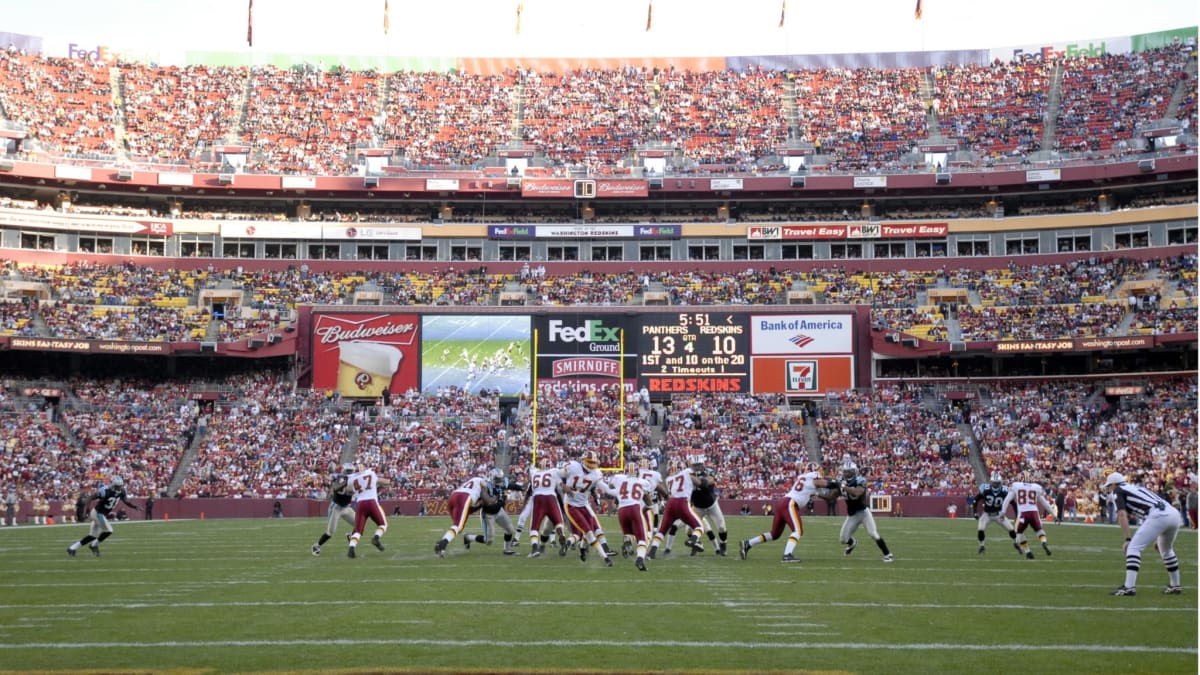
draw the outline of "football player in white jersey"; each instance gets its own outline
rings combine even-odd
[[[443,536],[435,545],[435,553],[440,557],[444,558],[447,547],[464,528],[471,513],[495,502],[488,489],[487,480],[482,477],[473,477],[467,481],[453,492],[448,499],[448,509],[452,522],[451,527],[447,529]]]
[[[576,535],[581,539],[579,543],[580,559],[586,562],[589,549],[596,547],[601,554],[606,565],[612,567],[611,553],[607,544],[605,535],[591,506],[591,495],[598,485],[604,482],[599,467],[599,457],[595,451],[587,451],[581,459],[568,462],[564,479],[564,500],[567,512],[567,519],[571,526],[573,533],[572,540]]]
[[[820,476],[820,465],[810,462],[796,479],[787,494],[773,504],[773,521],[771,530],[750,539],[742,541],[740,545],[740,557],[745,561],[751,548],[759,544],[777,539],[782,535],[785,526],[791,530],[786,543],[782,560],[786,563],[799,562],[799,558],[795,557],[794,551],[803,532],[801,513],[819,488],[839,489],[840,485],[835,481],[826,480]]]
[[[1038,483],[1027,479],[1015,482],[1009,486],[1009,493],[1002,504],[1001,513],[1007,513],[1009,504],[1015,504],[1017,510],[1016,543],[1027,559],[1035,559],[1024,532],[1028,527],[1033,528],[1047,556],[1051,555],[1040,516],[1041,512],[1052,513],[1052,507],[1043,495],[1043,487]]]
[[[527,506],[533,515],[529,522],[530,528],[531,552],[528,557],[540,557],[544,546],[541,542],[540,528],[547,519],[552,525],[562,548],[560,554],[564,555],[568,539],[564,529],[564,518],[557,494],[562,487],[563,471],[553,465],[550,459],[540,459],[541,467],[530,467],[530,495]]]
[[[656,528],[666,494],[666,490],[662,486],[663,479],[660,472],[655,469],[651,459],[644,457],[632,458],[636,475],[648,484],[649,502],[643,506],[643,513],[647,526],[647,533],[652,532]],[[636,542],[629,536],[625,536],[622,547],[622,557],[626,558],[634,554]]]
[[[378,502],[379,479],[373,469],[367,468],[354,472],[347,476],[346,483],[355,492],[355,522],[348,549],[348,557],[355,558],[357,545],[361,537],[368,517],[377,525],[371,541],[378,550],[383,551],[384,547],[381,540],[387,529],[387,520]]]
[[[662,544],[668,530],[672,528],[676,521],[682,521],[689,529],[687,544],[694,554],[703,550],[700,539],[704,531],[704,526],[690,506],[690,497],[695,488],[694,477],[690,466],[677,464],[674,471],[663,481],[668,496],[665,503],[660,524],[654,535],[649,555],[652,560],[656,558],[658,548]]]
[[[636,551],[635,566],[642,571],[646,571],[645,557],[647,550],[647,523],[643,509],[650,503],[650,484],[639,476],[640,471],[636,465],[631,465],[627,474],[615,474],[608,479],[611,492],[618,500],[618,519],[623,535],[636,541]]]

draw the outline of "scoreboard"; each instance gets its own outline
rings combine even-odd
[[[750,341],[749,316],[744,313],[691,311],[674,313],[654,313],[641,316],[638,337],[638,384],[653,393],[734,393],[750,391]]]

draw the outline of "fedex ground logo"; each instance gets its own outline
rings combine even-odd
[[[584,321],[582,325],[569,325],[564,321],[556,319],[548,322],[548,343],[575,343],[575,347],[585,347],[588,352],[617,353],[621,348],[621,327],[607,325],[601,320],[591,319]]]
[[[786,372],[787,392],[808,393],[814,393],[819,391],[818,362],[814,360],[787,360],[785,364]]]

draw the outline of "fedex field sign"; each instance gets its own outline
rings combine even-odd
[[[751,349],[753,354],[853,354],[853,317],[848,314],[769,314],[751,316]]]

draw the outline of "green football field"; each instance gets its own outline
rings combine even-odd
[[[594,556],[582,564],[575,553],[530,559],[525,541],[518,556],[503,557],[500,543],[465,550],[458,538],[444,560],[433,555],[433,544],[450,521],[447,517],[393,518],[382,554],[365,542],[357,560],[345,557],[344,524],[319,558],[308,551],[325,524],[315,519],[120,522],[98,558],[82,551],[72,560],[64,548],[87,531],[80,525],[0,528],[0,671],[121,672],[563,672],[1197,673],[1197,539],[1193,531],[1182,532],[1177,547],[1183,566],[1184,595],[1161,596],[1167,576],[1156,553],[1147,552],[1136,598],[1107,595],[1124,580],[1119,531],[1114,526],[1048,525],[1052,557],[1020,558],[999,530],[990,530],[987,555],[976,555],[975,522],[969,519],[880,519],[880,528],[897,558],[888,565],[860,529],[860,547],[847,559],[836,541],[840,518],[808,517],[797,564],[781,564],[782,541],[756,547],[745,562],[737,558],[736,540],[752,536],[769,523],[764,517],[730,517],[730,557],[689,556],[680,542],[672,556],[652,561],[644,574],[619,557],[611,569]]]

